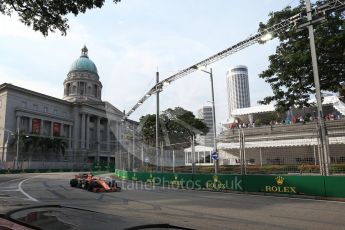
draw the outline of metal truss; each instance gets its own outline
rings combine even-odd
[[[162,92],[163,86],[168,85],[173,82],[196,71],[200,67],[204,67],[231,55],[254,44],[258,42],[267,34],[271,34],[274,36],[288,31],[292,29],[297,31],[303,29],[311,23],[313,24],[325,22],[327,15],[331,12],[339,11],[345,9],[345,0],[335,0],[319,6],[314,7],[312,10],[313,20],[310,22],[307,21],[306,15],[307,15],[305,11],[299,13],[274,25],[259,32],[255,34],[250,36],[242,41],[203,60],[187,68],[182,70],[163,80],[159,82],[148,91],[124,116],[125,120],[152,95],[158,92]]]

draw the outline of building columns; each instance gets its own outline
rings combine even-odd
[[[86,116],[86,149],[89,149],[89,141],[90,137],[89,139],[90,134],[89,129],[90,129],[89,126],[90,120],[90,116],[88,113]]]
[[[107,140],[106,145],[106,149],[109,153],[110,149],[110,142],[111,126],[111,122],[108,118],[107,122],[106,131],[106,139],[107,137],[106,142]]]
[[[69,125],[69,142],[68,149],[71,149],[72,147],[72,127],[73,126]]]
[[[100,135],[100,119],[101,121],[100,117],[97,117],[96,120],[96,134],[97,148],[97,152],[96,161],[99,162],[99,156],[101,144]]]
[[[19,129],[20,131],[20,128],[21,116],[18,116],[17,114],[16,121],[16,129],[18,130]]]
[[[85,149],[85,119],[86,115],[87,114],[83,113],[80,115],[82,116],[81,121],[81,149]]]
[[[78,130],[79,124],[78,126],[79,122],[79,115],[78,108],[74,107],[73,110],[74,116],[73,133],[73,149],[76,150],[78,149],[80,145],[79,146],[78,140],[79,142],[79,128]]]
[[[53,123],[55,122],[51,121],[50,126],[50,137],[53,138]]]
[[[40,121],[40,135],[43,136],[44,132],[44,126],[43,128],[44,122],[42,118]]]
[[[29,117],[29,134],[33,133],[32,132],[32,117]]]

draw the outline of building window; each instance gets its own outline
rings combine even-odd
[[[66,86],[66,94],[65,92],[66,96],[69,96],[70,92],[70,83],[67,83]]]
[[[26,101],[22,101],[22,106],[23,108],[27,108],[27,102]]]
[[[36,112],[38,109],[38,105],[34,104],[33,107],[33,108]]]
[[[94,85],[94,95],[97,99],[97,93],[98,95],[97,89],[97,85]]]
[[[54,109],[54,114],[57,115],[58,114],[58,110],[56,109]]]
[[[47,114],[48,110],[48,107],[45,106],[44,108],[44,112],[46,112]]]
[[[80,95],[84,95],[84,93],[85,83],[83,82],[79,82],[79,93]]]

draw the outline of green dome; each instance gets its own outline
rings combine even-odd
[[[82,48],[82,53],[80,57],[72,63],[69,72],[78,71],[85,71],[93,73],[97,75],[98,75],[97,68],[93,61],[88,58],[88,54],[87,53],[88,51],[85,45],[83,49]]]
[[[83,57],[83,56],[74,61],[70,68],[69,72],[76,71],[85,71],[93,73],[98,74],[96,66],[88,57]]]

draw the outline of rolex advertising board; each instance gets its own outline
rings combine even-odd
[[[250,192],[259,192],[281,194],[302,195],[321,196],[325,196],[325,190],[323,184],[325,179],[321,176],[306,176],[274,175],[244,175],[244,190]]]

